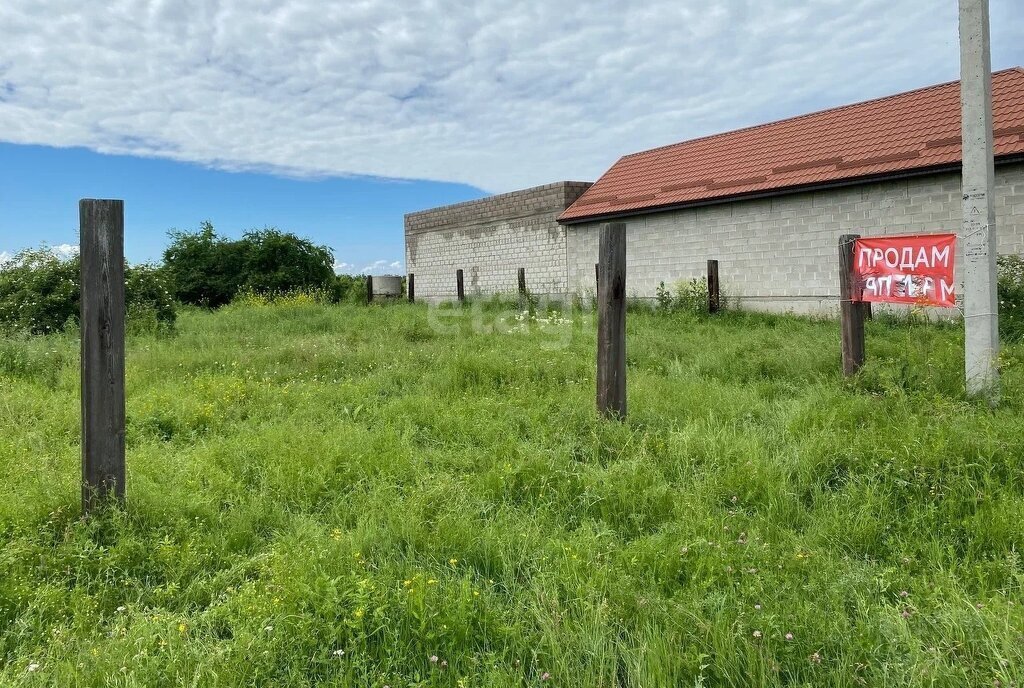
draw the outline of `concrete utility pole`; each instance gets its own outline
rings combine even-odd
[[[988,0],[959,0],[959,20],[961,68],[962,146],[962,182],[963,216],[960,236],[964,259],[965,357],[967,394],[986,397],[993,406],[999,398],[998,357],[997,239],[994,204],[994,173],[989,8]]]

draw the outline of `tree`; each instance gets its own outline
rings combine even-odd
[[[163,257],[166,273],[172,285],[175,297],[184,303],[209,307],[216,307],[228,303],[241,288],[243,257],[240,244],[218,236],[210,222],[206,221],[201,224],[199,231],[192,233],[174,230],[168,233],[172,242],[164,252]]]
[[[333,265],[333,254],[329,248],[315,245],[290,233],[281,232],[274,227],[247,232],[242,239],[244,260],[244,287],[260,293],[283,292],[301,289],[329,289],[334,278]]]
[[[333,255],[330,249],[274,228],[248,231],[240,240],[231,240],[217,235],[211,223],[203,222],[197,232],[170,231],[171,243],[164,253],[165,270],[174,287],[174,294],[181,302],[208,307],[217,307],[230,302],[241,290],[246,289],[261,293],[284,292],[302,289],[331,289],[333,282]]]

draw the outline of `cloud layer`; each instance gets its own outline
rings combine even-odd
[[[56,245],[50,246],[44,243],[40,248],[44,250],[47,250],[61,260],[67,260],[78,255],[79,251],[79,246],[64,243]],[[6,263],[15,261],[16,254],[8,251],[0,251],[0,265]]]
[[[5,0],[0,8],[0,138],[9,142],[88,147],[100,151],[165,157],[232,169],[266,169],[297,175],[352,174],[459,181],[498,191],[563,179],[593,179],[621,154],[705,134],[954,78],[957,67],[956,4],[916,0],[766,0],[598,2],[554,3],[549,0],[450,2],[427,0],[327,3],[310,0],[166,0],[84,3],[65,0]],[[994,53],[998,61],[1019,58],[1024,39],[1024,14],[1017,0],[992,0]]]
[[[361,268],[357,268],[356,264],[345,262],[336,262],[334,266],[334,270],[336,274],[348,274],[379,275],[404,274],[403,261],[390,261],[381,259],[374,262]]]

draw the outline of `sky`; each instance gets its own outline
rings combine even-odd
[[[123,198],[126,210],[126,252],[130,261],[159,260],[170,229],[194,230],[206,219],[227,236],[270,225],[332,247],[339,272],[403,272],[403,213],[558,180],[594,180],[623,154],[959,78],[956,1],[952,0],[658,0],[559,3],[551,0],[428,0],[328,2],[321,0],[113,0],[107,4],[62,0],[3,0],[0,4],[0,258],[41,242],[71,251],[77,242],[77,199],[85,197]],[[1024,65],[1024,1],[990,0],[993,68]]]

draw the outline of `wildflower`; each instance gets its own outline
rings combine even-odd
[[[906,608],[901,612],[901,614],[902,618],[906,619],[910,618],[911,614],[912,614],[910,610]]]
[[[758,611],[760,611],[762,607],[763,606],[759,603],[754,605],[754,609]]]
[[[758,639],[762,638],[762,632],[759,630],[754,630],[752,636],[753,634],[753,638]]]
[[[440,663],[440,666],[442,669],[447,668],[448,664],[446,660],[442,660]]]
[[[439,660],[439,658],[435,655],[431,655],[429,659],[430,663],[436,664]]]
[[[124,606],[118,606],[116,609],[117,612],[124,612],[126,609],[126,607]]]
[[[901,598],[906,598],[909,596],[909,592],[905,590],[904,590],[899,593],[899,594]]]
[[[550,673],[546,672],[545,672],[540,677],[541,681],[546,681],[550,679],[551,677]]]
[[[332,654],[337,657],[341,657],[344,656],[345,652],[344,650],[339,648],[339,649],[334,650]]]
[[[793,634],[791,633],[786,633],[785,635],[785,639],[788,641],[792,641],[794,638]]]
[[[356,610],[354,614],[357,619],[361,619],[365,614],[365,610],[361,608],[360,608]]]
[[[179,633],[185,633],[185,632],[187,628],[185,623],[179,623],[178,628]]]
[[[264,632],[269,632],[273,631],[273,626],[267,625],[269,626],[265,626],[263,629]]]
[[[28,665],[27,670],[29,672],[34,672],[38,670],[40,666],[38,663],[32,663]]]
[[[814,652],[813,654],[809,656],[809,661],[814,664],[821,664],[822,659],[818,652]]]
[[[454,558],[453,558],[449,560],[449,564],[453,566],[457,565],[458,563],[458,559]]]

